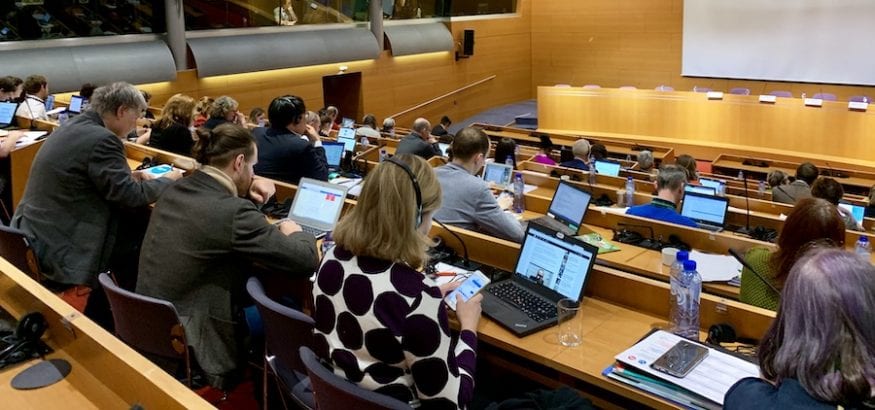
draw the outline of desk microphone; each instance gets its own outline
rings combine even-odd
[[[773,291],[780,296],[781,292],[777,288],[768,281],[741,256],[735,249],[729,248],[728,252],[746,268],[750,271]]]
[[[463,239],[456,233],[451,230],[442,222],[436,218],[432,218],[433,221],[437,223],[442,227],[450,234],[461,244],[463,252],[463,262],[461,267],[467,270],[472,271],[480,268],[480,264],[473,263],[470,261],[468,252],[467,247]]]
[[[742,175],[743,181],[743,190],[746,206],[746,224],[744,228],[739,229],[738,233],[749,236],[751,236],[752,232],[750,225],[750,213],[749,196],[747,178],[747,174],[743,171],[739,171]]]

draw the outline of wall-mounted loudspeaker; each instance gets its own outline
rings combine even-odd
[[[475,31],[471,29],[466,29],[463,33],[463,55],[468,56],[474,56],[474,41]]]

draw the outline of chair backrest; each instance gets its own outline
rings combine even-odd
[[[660,91],[674,91],[674,88],[670,86],[664,85],[660,85],[656,87],[655,90]]]
[[[637,88],[638,87],[628,85],[624,85],[619,87],[620,90],[636,90]]]
[[[188,347],[183,327],[180,321],[178,313],[173,304],[167,301],[130,292],[117,286],[110,276],[102,272],[99,276],[99,281],[107,296],[111,308],[117,336],[135,349],[160,356],[177,359],[187,359]]]
[[[268,353],[274,355],[281,365],[303,375],[307,372],[298,354],[299,347],[304,346],[311,347],[313,342],[314,320],[306,314],[278,303],[267,296],[261,283],[257,278],[251,277],[247,283],[247,291],[254,301],[264,324],[265,342]]]
[[[750,95],[750,89],[743,87],[734,87],[729,90],[729,94],[738,95]]]
[[[707,93],[711,91],[712,91],[712,89],[707,87],[702,87],[694,86],[693,91],[699,93]]]
[[[867,96],[859,95],[855,96],[851,96],[849,99],[849,102],[862,102],[871,103],[872,99]]]
[[[813,98],[828,101],[836,101],[837,99],[836,95],[831,93],[816,93],[813,97]]]
[[[571,86],[570,84],[564,83],[558,83],[560,84],[555,84],[554,87],[565,88],[570,88]]]
[[[382,409],[405,410],[412,409],[408,404],[394,398],[359,387],[336,375],[322,364],[310,348],[304,346],[300,347],[300,356],[308,372],[318,409],[323,410],[346,410],[350,409],[363,410],[377,410]]]
[[[6,226],[0,225],[0,255],[20,270],[39,282],[40,276],[39,265],[34,253],[30,247],[26,235],[20,230]]]
[[[772,95],[777,97],[792,98],[793,96],[791,92],[789,91],[779,90],[775,90],[777,91],[773,91],[769,92],[769,95]]]
[[[600,85],[592,84],[587,84],[582,87],[584,89],[597,89],[601,88]]]

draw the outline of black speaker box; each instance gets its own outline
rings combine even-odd
[[[463,34],[463,55],[468,56],[474,56],[474,38],[475,34],[474,30],[466,29]]]

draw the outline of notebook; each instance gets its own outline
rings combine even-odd
[[[706,195],[716,195],[717,193],[716,189],[711,187],[703,186],[690,185],[686,185],[684,190],[687,192],[691,192],[698,193]]]
[[[597,160],[594,162],[597,173],[602,175],[615,176],[619,176],[620,171],[621,167],[620,163],[608,161]]]
[[[11,102],[0,102],[0,128],[6,128],[11,127],[15,120],[15,113],[17,109],[19,103]]]
[[[687,192],[684,197],[683,203],[681,209],[681,215],[685,216],[696,222],[699,228],[715,231],[722,230],[725,224],[728,206],[728,199],[724,197],[720,197],[711,195],[692,192]]]
[[[335,172],[341,169],[341,161],[345,148],[345,144],[341,142],[335,142],[323,141],[322,145],[325,151],[329,172]]]
[[[328,232],[333,230],[343,208],[348,188],[342,185],[329,183],[308,178],[302,178],[299,183],[297,192],[295,196],[287,218],[299,224],[304,232],[312,233],[318,240]]]
[[[345,150],[351,152],[355,152],[355,146],[356,142],[355,131],[353,128],[342,128],[338,131],[337,138],[337,142],[341,142],[345,144]]]
[[[502,163],[489,162],[485,165],[482,176],[483,179],[488,182],[493,182],[496,188],[503,189],[507,188],[510,184],[513,173],[513,167]]]
[[[68,113],[78,114],[82,112],[82,108],[85,100],[83,96],[73,95],[71,98],[69,106],[67,108]]]
[[[580,187],[565,181],[560,181],[555,192],[545,216],[529,221],[530,223],[534,223],[542,225],[563,233],[567,235],[576,235],[581,225],[591,199],[591,194]]]
[[[492,283],[485,288],[482,303],[482,312],[520,337],[525,336],[557,324],[557,303],[560,299],[567,298],[580,302],[584,294],[583,290],[590,273],[598,252],[597,248],[576,238],[537,224],[531,224],[527,229],[515,269],[511,278]]]

